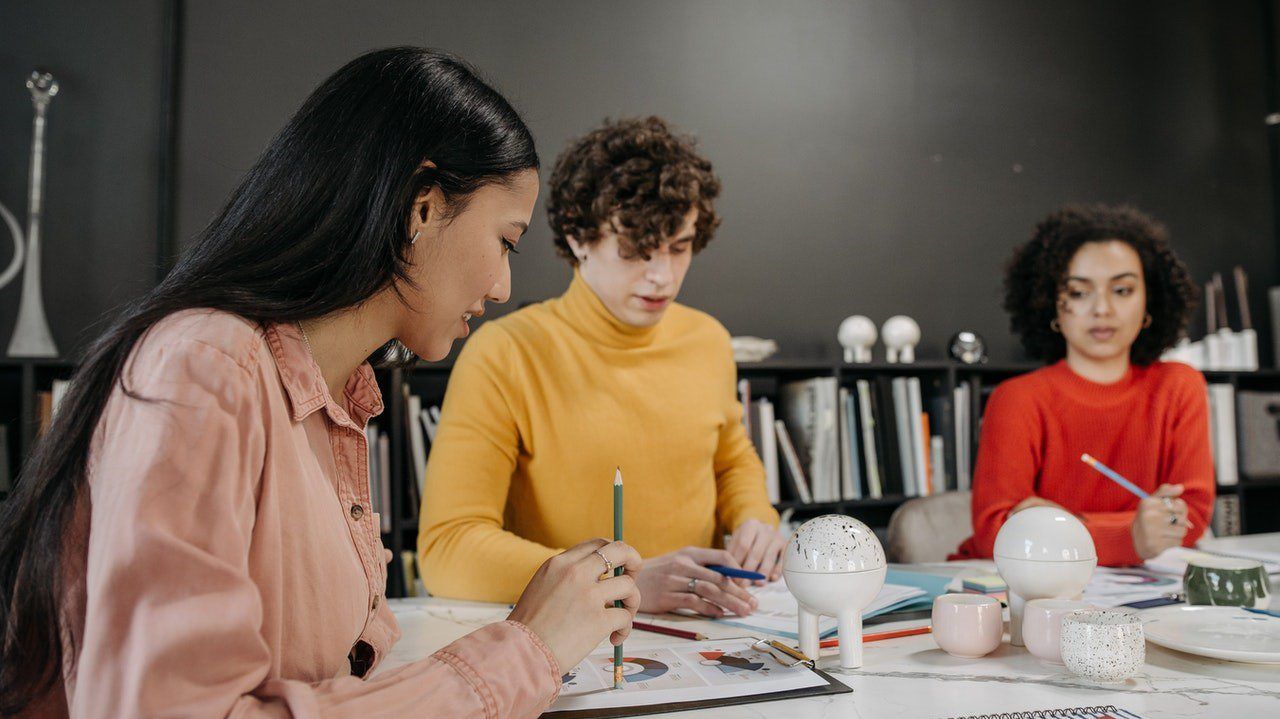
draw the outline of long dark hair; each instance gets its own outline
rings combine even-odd
[[[51,688],[62,665],[59,612],[66,564],[62,547],[78,501],[87,497],[87,468],[91,439],[106,402],[118,383],[123,387],[122,366],[144,333],[162,318],[183,309],[212,307],[262,323],[300,321],[354,306],[385,288],[411,282],[407,274],[408,224],[415,198],[425,189],[438,187],[455,213],[475,189],[540,165],[531,133],[512,106],[461,60],[443,52],[412,46],[373,51],[353,60],[322,83],[272,141],[201,237],[157,287],[123,310],[112,326],[90,346],[44,439],[36,443],[8,500],[0,504],[0,714],[17,713]]]

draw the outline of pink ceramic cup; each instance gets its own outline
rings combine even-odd
[[[932,635],[939,647],[951,655],[966,658],[977,658],[990,653],[1000,645],[1003,634],[1002,608],[998,600],[986,595],[953,593],[940,596],[935,599],[932,611]]]
[[[1059,599],[1035,599],[1027,602],[1024,608],[1022,634],[1025,646],[1032,655],[1045,662],[1056,664],[1062,664],[1060,645],[1061,625],[1063,616],[1080,609],[1091,609],[1095,606],[1086,601]]]

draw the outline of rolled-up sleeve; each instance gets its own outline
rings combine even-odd
[[[175,716],[375,717],[380,716],[533,717],[544,711],[559,689],[558,667],[545,645],[524,626],[510,621],[480,629],[428,658],[367,681],[349,675],[312,683],[273,676],[273,652],[261,632],[265,602],[248,566],[267,446],[262,416],[266,381],[256,363],[238,360],[220,348],[180,339],[150,353],[144,372],[126,372],[134,398],[116,389],[98,425],[91,474],[91,526],[85,582],[87,594],[83,632],[68,685],[72,717]]]

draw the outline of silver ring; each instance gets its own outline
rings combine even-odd
[[[1179,516],[1176,514],[1170,513],[1168,523],[1172,526],[1178,524],[1179,520]]]
[[[614,564],[597,549],[593,553],[600,557],[605,562],[605,569],[601,576],[602,578],[613,574]]]
[[[696,594],[696,585],[699,580],[696,578],[691,578],[687,585],[687,592],[692,594]]]
[[[1163,504],[1166,509],[1173,512],[1174,507],[1172,499],[1169,497],[1162,497]]]

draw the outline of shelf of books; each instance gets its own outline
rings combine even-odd
[[[739,393],[744,409],[743,421],[765,465],[767,491],[773,504],[791,521],[832,512],[854,515],[876,528],[886,527],[893,512],[911,498],[970,488],[983,408],[988,396],[1001,381],[1036,368],[1032,365],[962,365],[931,360],[908,364],[847,364],[809,360],[771,360],[739,364]],[[449,378],[451,362],[377,371],[384,398],[385,412],[368,425],[371,487],[375,510],[381,515],[384,544],[392,551],[395,571],[388,572],[388,596],[404,596],[418,588],[415,554],[425,468]],[[1212,527],[1218,536],[1280,530],[1280,370],[1254,372],[1206,372],[1218,497]],[[75,366],[67,361],[0,361],[0,495],[6,494],[33,442],[46,428]]]

